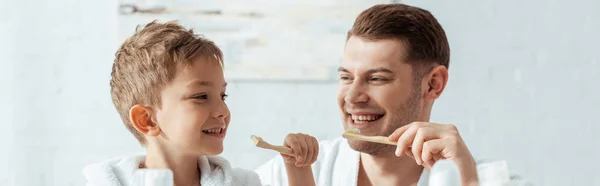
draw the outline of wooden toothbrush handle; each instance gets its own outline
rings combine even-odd
[[[272,145],[268,148],[276,151],[277,151],[283,154],[285,154],[291,156],[296,156],[293,153],[292,149],[284,146],[278,146]]]
[[[388,140],[388,137],[382,136],[373,136],[371,137],[367,137],[369,140],[368,141],[372,142],[385,144],[392,145],[397,145],[397,142],[393,142]]]

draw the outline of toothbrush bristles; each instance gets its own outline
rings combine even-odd
[[[348,129],[348,132],[357,133],[355,134],[360,134],[360,130],[356,128],[352,128]]]

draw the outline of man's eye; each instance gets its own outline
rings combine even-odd
[[[341,75],[340,80],[350,80],[351,78],[346,76],[342,76]]]
[[[374,78],[370,78],[369,81],[387,81],[387,79],[375,77]]]
[[[207,99],[208,98],[206,94],[201,94],[203,95],[198,95],[191,98],[198,99]]]

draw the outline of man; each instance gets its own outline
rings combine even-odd
[[[434,17],[427,11],[419,8],[401,4],[387,4],[374,6],[362,12],[357,18],[348,34],[342,62],[339,68],[339,76],[340,80],[338,101],[345,129],[355,128],[360,130],[360,134],[371,136],[388,136],[390,141],[398,141],[395,146],[339,138],[331,141],[320,141],[320,152],[317,162],[312,165],[317,185],[329,186],[408,185],[428,185],[428,171],[438,159],[451,159],[458,167],[463,185],[507,184],[522,185],[527,183],[516,176],[508,176],[504,162],[476,162],[466,146],[454,125],[429,123],[433,103],[442,93],[447,83],[450,51],[449,46],[444,30]],[[286,185],[285,170],[281,159],[275,158],[256,169],[263,183],[274,185]]]

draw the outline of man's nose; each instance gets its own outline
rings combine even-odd
[[[351,84],[346,94],[344,99],[346,103],[356,104],[360,103],[364,103],[368,102],[369,98],[364,89],[365,89],[364,86],[360,85],[355,82]]]

